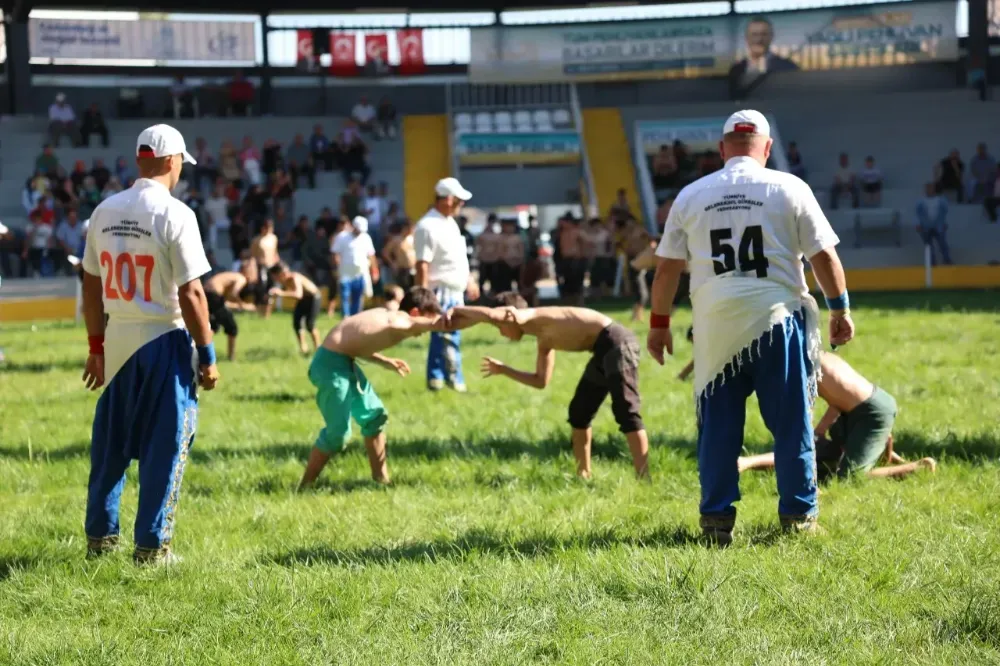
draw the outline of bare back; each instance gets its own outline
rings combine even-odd
[[[821,357],[822,377],[818,387],[819,395],[831,406],[842,412],[849,412],[853,410],[866,400],[871,397],[874,391],[874,385],[860,374],[845,361],[838,356],[824,352]]]
[[[291,291],[297,291],[297,286],[301,285],[304,294],[318,295],[318,287],[307,277],[300,273],[292,273],[292,277],[284,283],[284,287]]]
[[[230,271],[216,274],[209,278],[204,284],[206,291],[212,291],[223,296],[230,297],[240,290],[246,284],[247,280],[245,276],[238,272]]]
[[[367,357],[396,345],[403,340],[416,334],[410,328],[410,317],[405,313],[379,308],[373,308],[347,318],[330,331],[322,345],[325,348],[353,358]]]
[[[601,313],[587,308],[554,306],[520,310],[516,312],[522,331],[537,338],[539,347],[562,351],[576,352],[592,350],[601,332],[612,323],[612,319]]]
[[[273,233],[257,236],[253,241],[251,247],[252,254],[259,264],[265,269],[277,264],[280,260],[278,252],[278,237]]]

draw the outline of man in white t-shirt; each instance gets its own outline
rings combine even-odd
[[[139,461],[139,498],[135,526],[135,562],[173,562],[170,546],[181,480],[197,421],[197,385],[211,391],[219,381],[207,300],[199,277],[210,271],[193,211],[170,194],[179,179],[183,162],[194,163],[178,130],[164,124],[145,129],[137,140],[137,163],[140,176],[134,186],[103,201],[90,217],[83,262],[83,306],[90,348],[83,379],[91,391],[107,384],[97,404],[92,432],[91,461],[85,526],[90,557],[117,548],[119,537],[119,505],[127,468],[133,458]]]
[[[664,347],[672,354],[670,311],[682,272],[689,264],[694,321],[695,391],[698,415],[698,452],[701,487],[701,525],[707,540],[724,546],[731,542],[739,496],[737,460],[742,450],[747,398],[756,391],[763,420],[773,435],[779,497],[778,511],[783,528],[792,532],[815,530],[818,508],[811,408],[816,392],[821,342],[816,301],[809,294],[801,259],[807,256],[830,309],[830,344],[845,344],[854,336],[843,270],[834,246],[839,242],[808,185],[793,175],[764,168],[772,146],[768,121],[760,112],[748,110],[735,113],[725,122],[720,150],[726,167],[685,187],[673,203],[657,253],[659,259],[652,291],[652,319],[646,347],[661,365]]]
[[[367,96],[362,96],[359,101],[353,108],[351,114],[352,117],[362,131],[372,131],[377,113],[376,108],[371,104]]]
[[[416,262],[415,286],[427,287],[434,291],[444,311],[464,304],[466,294],[472,301],[479,297],[479,285],[471,280],[466,241],[455,218],[461,208],[473,195],[454,178],[448,177],[438,181],[435,187],[435,204],[417,223],[414,235]],[[428,389],[435,391],[440,390],[447,384],[460,393],[467,391],[461,366],[460,331],[450,333],[432,332],[428,355],[427,370]]]
[[[58,93],[53,104],[49,108],[49,133],[51,142],[54,147],[59,146],[61,136],[68,136],[72,146],[79,146],[80,140],[77,121],[74,110],[67,101],[64,93]]]
[[[369,184],[365,195],[362,199],[360,207],[369,223],[369,228],[368,232],[376,249],[376,252],[381,252],[385,233],[383,226],[384,206],[384,201],[378,194],[376,185]]]
[[[345,318],[361,312],[369,278],[377,282],[376,254],[371,238],[368,234],[368,220],[362,216],[356,216],[352,221],[350,229],[336,235],[331,245],[331,251],[338,268],[342,313]]]

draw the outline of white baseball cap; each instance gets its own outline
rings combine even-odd
[[[353,228],[360,233],[366,233],[368,230],[369,224],[368,220],[364,217],[359,215],[353,218],[352,223]]]
[[[9,231],[7,227],[1,222],[0,223],[0,236],[5,235]]]
[[[438,197],[454,196],[463,201],[469,201],[472,197],[472,193],[465,189],[455,177],[447,177],[438,181],[435,187],[435,192]]]
[[[197,164],[196,160],[186,151],[186,145],[182,135],[177,129],[165,124],[159,124],[150,127],[141,132],[137,140],[137,157],[165,157],[178,154],[182,154],[186,163]],[[142,146],[147,146],[148,150],[142,150]]]
[[[741,110],[731,115],[727,120],[723,129],[723,135],[734,133],[743,133],[754,134],[770,138],[770,126],[765,116],[761,113],[755,110]]]

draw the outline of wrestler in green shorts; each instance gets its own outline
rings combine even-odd
[[[328,454],[342,450],[351,436],[351,417],[356,421],[365,437],[374,437],[382,431],[388,419],[387,411],[365,375],[354,359],[345,355],[320,347],[316,352],[309,369],[309,379],[317,389],[317,404],[324,419],[325,425],[315,443],[316,448]]]
[[[871,396],[849,413],[842,413],[829,429],[829,440],[821,440],[817,445],[818,476],[821,481],[835,475],[845,477],[853,473],[868,471],[874,467],[884,452],[893,427],[897,411],[896,402],[892,396],[876,386]]]

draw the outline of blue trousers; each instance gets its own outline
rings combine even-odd
[[[358,276],[354,278],[341,280],[339,284],[340,290],[342,314],[345,318],[361,312],[362,308],[366,283],[364,276]]]
[[[778,515],[793,517],[814,515],[818,512],[815,453],[811,413],[811,398],[808,385],[812,369],[808,359],[803,312],[797,312],[782,325],[777,325],[746,350],[725,369],[725,380],[719,379],[699,397],[700,418],[697,448],[701,489],[701,515],[716,517],[735,517],[733,504],[740,499],[737,460],[742,451],[747,399],[756,391],[761,415],[774,440],[774,452],[779,498]]]
[[[169,545],[172,536],[175,512],[189,447],[193,444],[197,422],[196,377],[192,362],[191,335],[185,330],[176,330],[159,337],[140,348],[115,375],[98,400],[92,431],[91,458],[85,526],[87,537],[97,539],[118,535],[120,501],[125,482],[125,472],[133,459],[139,460],[139,498],[134,530],[134,542],[137,550],[156,550]]]
[[[460,347],[461,337],[460,330],[445,334],[437,332],[432,332],[429,346],[427,364],[427,380],[441,380],[448,381],[454,384],[464,384],[464,376],[462,370],[462,361]],[[444,288],[435,288],[434,291],[440,305],[445,311],[464,304],[464,293]]]

